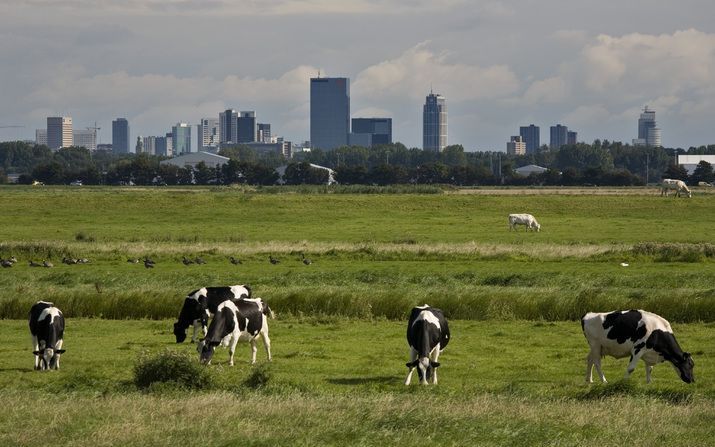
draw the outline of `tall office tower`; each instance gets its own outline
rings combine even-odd
[[[214,149],[219,146],[219,120],[215,118],[202,118],[198,126],[197,139],[197,146],[199,151]]]
[[[155,155],[162,156],[172,156],[171,145],[171,141],[172,139],[171,134],[167,134],[163,137],[157,136],[155,139],[154,145],[155,151]]]
[[[232,109],[228,109],[219,114],[219,143],[223,144],[226,143],[232,143],[234,144],[238,142],[238,113]]]
[[[528,154],[536,152],[540,146],[540,128],[531,123],[529,126],[520,126],[520,135],[523,139],[526,145],[526,153]]]
[[[568,131],[567,136],[567,144],[569,145],[573,145],[577,144],[577,132],[573,131]]]
[[[655,111],[650,110],[646,105],[638,121],[638,138],[633,140],[633,145],[638,146],[643,146],[658,147],[662,146],[661,139],[661,129],[657,127],[657,124],[655,118]]]
[[[437,151],[441,152],[447,145],[448,128],[447,125],[447,111],[445,99],[442,95],[431,93],[426,97],[426,101],[423,107],[423,150],[430,151]]]
[[[331,150],[348,144],[348,136],[350,132],[350,85],[349,78],[319,78],[310,79],[310,135],[312,147],[327,150]]]
[[[112,122],[112,149],[113,153],[130,153],[130,130],[128,122],[125,118],[118,118]]]
[[[369,146],[392,143],[392,118],[353,118],[351,121],[352,132],[351,133],[351,139],[355,139],[359,135],[370,135],[369,142]]]
[[[238,142],[241,143],[256,142],[256,116],[255,111],[241,111],[238,120]]]
[[[191,125],[187,123],[181,123],[181,122],[172,127],[173,155],[177,156],[192,152],[191,151]]]
[[[567,144],[568,127],[558,124],[555,126],[550,126],[550,149],[558,149]]]
[[[65,147],[69,147],[73,145],[72,118],[70,117],[47,117],[47,143],[49,148],[56,150]]]
[[[271,142],[271,125],[268,123],[257,123],[257,138],[258,142],[269,143]]]
[[[157,155],[156,150],[156,142],[159,137],[153,136],[146,136],[148,137],[143,137],[142,141],[143,143],[143,152],[152,155]]]
[[[36,129],[36,137],[35,144],[38,145],[47,145],[47,129]]]
[[[521,136],[511,136],[510,142],[507,142],[507,155],[522,155],[526,154],[526,145]]]
[[[79,147],[84,147],[89,150],[94,152],[97,148],[96,135],[96,129],[88,129],[84,130],[73,130],[73,145]]]

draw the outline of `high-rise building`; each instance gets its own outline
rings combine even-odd
[[[638,146],[643,146],[658,147],[662,146],[661,137],[661,129],[657,127],[657,124],[655,118],[655,111],[649,109],[646,105],[638,121],[638,138],[633,140],[633,145]]]
[[[526,153],[528,154],[536,152],[540,146],[540,128],[531,123],[529,126],[520,126],[520,135],[526,145]]]
[[[569,145],[573,145],[577,144],[577,132],[573,131],[568,131],[567,136],[567,144]]]
[[[256,142],[256,115],[255,111],[241,111],[238,120],[238,142],[241,143]]]
[[[155,137],[155,155],[164,156],[172,156],[172,133],[168,133],[163,137]]]
[[[392,118],[353,118],[351,121],[352,132],[351,133],[351,140],[356,139],[355,135],[365,134],[370,135],[369,146],[392,143]]]
[[[238,113],[232,109],[228,109],[219,114],[219,144],[236,144],[238,141]]]
[[[172,127],[173,155],[177,156],[192,152],[191,149],[191,125],[187,123],[181,123],[181,122]]]
[[[73,145],[72,117],[47,117],[47,144],[49,148],[55,150],[65,147],[69,147]]]
[[[217,148],[219,145],[219,120],[215,118],[202,118],[198,126],[197,139],[197,146],[199,151],[203,151]]]
[[[310,135],[312,147],[327,150],[331,150],[348,144],[348,136],[350,132],[350,83],[348,78],[319,78],[311,78],[310,89]]]
[[[447,110],[445,98],[441,95],[430,92],[423,107],[423,150],[430,151],[437,151],[441,152],[447,145],[448,130],[447,123]]]
[[[152,136],[142,137],[143,148],[143,152],[152,155],[157,155],[156,150],[156,144],[157,138],[161,138],[160,137]]]
[[[123,118],[118,118],[112,122],[112,149],[113,153],[130,153],[130,128],[127,119]]]
[[[47,129],[36,129],[36,135],[35,144],[38,145],[44,145],[46,146],[48,144],[47,139]]]
[[[567,140],[568,128],[560,124],[555,125],[557,126],[550,126],[550,149],[558,149],[567,144]]]
[[[91,151],[95,151],[97,148],[97,134],[95,129],[88,129],[84,130],[73,130],[73,145],[79,147],[84,147]]]
[[[267,143],[271,143],[271,124],[267,123],[257,123],[257,138],[258,142]]]
[[[511,136],[510,142],[507,142],[507,155],[522,155],[526,154],[526,145],[521,136]]]

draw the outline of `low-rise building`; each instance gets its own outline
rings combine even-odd
[[[189,167],[194,168],[202,162],[208,167],[215,168],[227,164],[230,158],[207,152],[201,151],[199,152],[193,152],[182,155],[166,160],[161,161],[160,164],[169,164],[184,168]]]

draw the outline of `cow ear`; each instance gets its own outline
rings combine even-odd
[[[430,361],[430,365],[434,368],[436,368],[440,366],[440,363],[438,362]]]
[[[67,351],[63,349],[58,349],[54,352],[61,354],[65,353]]]
[[[41,355],[41,351],[33,351],[33,354],[36,355]]]
[[[416,361],[406,363],[406,365],[408,368],[412,368],[417,366],[419,362],[417,361],[419,360],[414,360]]]

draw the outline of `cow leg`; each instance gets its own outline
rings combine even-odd
[[[237,343],[238,343],[238,336],[232,336],[230,341],[229,352],[229,357],[230,355],[229,362],[229,366],[234,366],[234,355]]]
[[[37,352],[39,351],[39,347],[38,338],[34,335],[32,335],[32,338],[33,352]],[[40,356],[36,355],[35,354],[34,370],[39,370],[41,365],[41,361]]]
[[[410,349],[410,356],[409,363],[413,363],[417,358],[418,353],[415,349],[411,348]],[[412,375],[414,371],[415,367],[413,365],[409,370],[408,375],[405,382],[405,385],[409,385],[411,381]]]
[[[191,342],[196,344],[197,340],[197,335],[200,330],[203,332],[205,338],[207,330],[205,326],[204,327],[201,321],[202,320],[194,320],[193,325],[193,332]]]
[[[587,364],[585,377],[585,381],[588,383],[593,383],[592,372],[594,363],[592,360],[592,355],[590,351],[586,359],[587,360]]]
[[[271,349],[270,343],[270,339],[268,335],[268,331],[266,330],[261,333],[261,335],[264,347],[266,351],[267,357],[269,362],[272,361]]]
[[[55,353],[55,368],[53,369],[59,370],[60,368],[60,360],[61,354],[59,353]],[[63,339],[61,339],[57,341],[55,348],[55,350],[58,350],[62,348],[63,344]]]
[[[255,364],[256,363],[257,345],[256,338],[252,338],[250,342],[251,346],[251,354],[252,352],[251,364]]]
[[[654,365],[646,363],[646,381],[648,384],[651,383],[651,373]]]
[[[431,361],[437,362],[440,354],[440,344],[439,344],[434,348]],[[437,374],[437,368],[433,368],[432,370],[433,376],[433,384],[437,384],[438,383]]]

